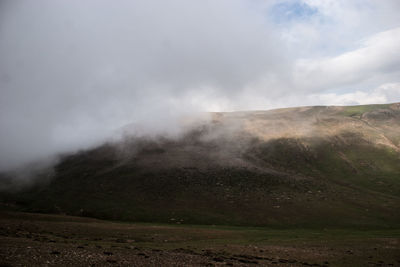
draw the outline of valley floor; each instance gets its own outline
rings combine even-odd
[[[112,222],[79,217],[10,212],[0,212],[0,266],[223,266],[251,266],[255,265],[272,266],[400,266],[400,230],[386,230],[325,229],[321,230],[309,229],[275,229],[255,227],[204,226]]]

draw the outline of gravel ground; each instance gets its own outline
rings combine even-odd
[[[268,243],[255,245],[248,241],[249,236],[240,236],[248,230],[242,232],[219,229],[210,229],[205,227],[148,225],[117,223],[85,218],[64,216],[18,213],[0,213],[0,266],[252,266],[256,265],[269,266],[400,266],[400,247],[398,238],[378,238],[368,241],[364,245],[353,242],[346,246],[334,243],[327,243],[322,240],[320,244],[301,242],[283,244],[275,244]],[[226,241],[228,237],[237,241],[233,243]]]

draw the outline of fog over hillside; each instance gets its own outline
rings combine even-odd
[[[215,111],[265,110],[274,108],[313,105],[340,105],[399,102],[400,98],[400,6],[398,0],[347,0],[325,1],[303,0],[258,0],[254,1],[236,0],[206,1],[176,0],[158,1],[154,0],[120,1],[95,0],[81,1],[22,0],[18,1],[6,0],[0,2],[0,171],[9,170],[37,160],[47,159],[59,154],[89,148],[114,138],[124,130],[147,136],[179,136],[193,121],[210,119],[205,113]]]
[[[282,225],[333,226],[337,225],[360,226],[398,227],[400,219],[397,211],[400,207],[400,103],[388,104],[353,106],[321,106],[279,109],[267,111],[255,111],[220,113],[213,113],[210,120],[191,128],[177,138],[126,137],[122,142],[109,142],[91,149],[64,155],[50,172],[37,167],[29,178],[13,180],[13,176],[4,174],[0,182],[0,202],[4,206],[23,211],[64,214],[118,220],[156,222],[169,223],[173,218],[181,223],[274,226]]]

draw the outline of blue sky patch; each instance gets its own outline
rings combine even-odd
[[[299,20],[304,20],[309,18],[316,14],[319,10],[299,1],[285,1],[287,2],[282,2],[275,5],[270,9],[270,13],[273,19],[277,23],[282,23],[294,21]]]

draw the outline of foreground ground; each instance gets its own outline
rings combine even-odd
[[[239,266],[258,265],[271,266],[400,266],[400,230],[389,229],[383,230],[327,229],[316,230],[306,229],[275,229],[240,227],[172,225],[119,223],[79,217],[8,212],[0,212],[0,266],[103,266],[107,265],[120,266],[125,265],[138,266],[215,266],[227,265]]]

